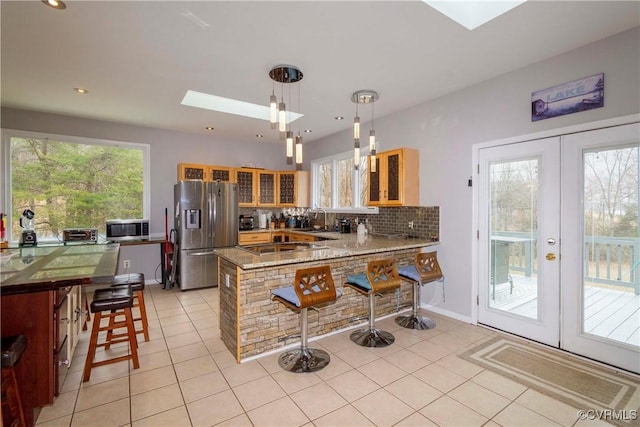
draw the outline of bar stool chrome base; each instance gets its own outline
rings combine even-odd
[[[419,316],[411,314],[413,315],[407,315],[399,316],[395,318],[395,323],[405,328],[417,330],[425,330],[432,329],[436,327],[436,322],[428,317]]]
[[[376,329],[367,328],[363,330],[358,330],[351,333],[350,337],[351,341],[361,346],[368,347],[385,347],[391,344],[395,341],[395,337],[391,333]]]
[[[297,373],[314,372],[322,369],[328,365],[330,361],[330,355],[325,351],[320,349],[306,348],[297,348],[282,354],[279,358],[278,363],[286,371]]]

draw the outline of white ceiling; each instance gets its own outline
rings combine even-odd
[[[470,32],[421,1],[153,1],[67,1],[66,11],[53,10],[39,1],[1,1],[1,102],[3,106],[211,135],[231,141],[236,138],[255,140],[258,133],[266,135],[262,141],[278,141],[278,135],[263,121],[180,105],[187,89],[267,105],[273,86],[267,72],[277,64],[294,64],[305,74],[301,84],[301,127],[314,131],[304,137],[307,142],[350,128],[356,106],[349,100],[353,91],[372,88],[380,94],[374,113],[379,118],[640,25],[640,1],[529,1]],[[285,101],[297,111],[297,85],[289,95],[289,85],[285,85]],[[361,107],[362,122],[370,120],[370,107]],[[74,86],[89,89],[87,96],[73,92]],[[346,117],[343,121],[333,120],[337,114]],[[205,131],[206,125],[215,127],[215,131]]]

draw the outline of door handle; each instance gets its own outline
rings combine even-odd
[[[547,259],[545,260],[554,261],[556,259],[556,255],[553,253],[547,253],[545,257]]]

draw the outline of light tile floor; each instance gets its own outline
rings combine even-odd
[[[458,358],[456,354],[496,333],[495,332],[431,313],[438,325],[434,330],[416,331],[401,328],[390,318],[377,322],[377,326],[394,334],[397,340],[392,346],[376,349],[359,347],[350,341],[348,331],[312,342],[312,346],[324,348],[331,354],[331,363],[318,373],[294,374],[282,370],[277,363],[279,353],[241,364],[237,363],[219,338],[218,292],[216,288],[183,292],[176,289],[164,290],[161,285],[146,286],[145,296],[152,340],[139,343],[140,368],[135,370],[126,361],[92,369],[90,382],[82,383],[82,373],[88,346],[89,332],[83,332],[59,396],[53,405],[42,409],[37,422],[39,426],[390,426],[513,426],[578,426],[591,424],[579,420],[576,409],[517,383]],[[111,354],[127,351],[123,344],[110,350]]]

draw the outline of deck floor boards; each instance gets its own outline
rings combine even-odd
[[[640,347],[640,295],[635,295],[632,290],[619,290],[607,285],[587,284],[585,288],[584,296],[585,302],[585,332]],[[491,300],[491,307],[522,316],[535,319],[538,311],[537,286],[537,278],[513,275],[514,286],[512,293],[508,282],[496,285],[495,292],[495,299]]]

